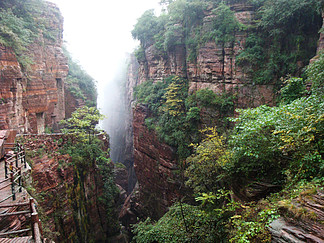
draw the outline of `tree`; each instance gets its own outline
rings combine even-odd
[[[94,135],[97,131],[96,126],[100,120],[104,119],[104,117],[99,111],[96,107],[91,107],[85,106],[80,108],[79,108],[72,113],[71,118],[64,120],[61,121],[60,124],[65,125],[65,129],[61,129],[63,133],[71,133],[75,134],[80,138],[85,140],[88,135],[89,143],[91,143],[91,134]]]
[[[212,192],[216,193],[218,189],[222,188],[223,186],[222,176],[224,172],[224,168],[231,158],[231,154],[227,149],[224,143],[224,138],[218,135],[215,127],[209,128],[202,131],[206,136],[199,145],[193,145],[195,151],[194,154],[187,158],[186,162],[188,167],[185,174],[187,178],[186,184],[194,189],[196,193],[208,192]]]

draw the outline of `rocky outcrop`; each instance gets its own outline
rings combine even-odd
[[[322,30],[320,33],[320,40],[319,38],[317,53],[318,53],[324,50],[324,10],[322,13],[323,23],[323,25],[321,30]]]
[[[269,229],[272,235],[272,242],[284,243],[287,242],[310,242],[319,243],[324,242],[324,191],[317,191],[317,193],[308,195],[301,195],[299,198],[295,199],[290,203],[285,202],[281,202],[281,207],[282,213],[285,217],[280,218],[272,222]]]
[[[81,173],[72,162],[70,155],[66,154],[62,154],[58,151],[63,147],[65,143],[73,141],[72,137],[65,135],[29,135],[24,137],[26,150],[28,155],[32,160],[32,174],[33,186],[36,190],[35,196],[39,204],[44,231],[48,238],[55,239],[56,242],[67,242],[75,240],[79,242],[88,242],[89,239],[93,239],[97,242],[102,242],[108,238],[107,229],[110,222],[107,222],[107,209],[100,200],[103,194],[103,181],[99,169],[95,166],[90,167],[90,169]]]
[[[160,81],[171,75],[176,75],[187,78],[189,82],[189,88],[191,92],[208,87],[216,93],[221,93],[225,91],[231,91],[236,95],[235,108],[256,107],[265,104],[274,106],[276,97],[274,84],[255,84],[252,80],[236,62],[235,58],[244,47],[247,33],[239,30],[235,35],[236,40],[234,45],[223,48],[212,41],[200,45],[197,51],[197,60],[189,61],[188,54],[185,45],[179,44],[165,55],[161,55],[152,43],[144,48],[145,56],[139,64],[138,72],[129,72],[134,78],[138,73],[138,79],[129,78],[127,89],[129,93],[128,97],[132,97],[133,86],[149,80]],[[174,172],[177,171],[177,166],[174,149],[160,141],[154,131],[148,129],[145,125],[145,118],[150,117],[150,112],[145,106],[137,105],[133,110],[134,159],[134,166],[138,182],[136,189],[127,199],[120,216],[125,225],[136,223],[139,218],[147,216],[159,218],[175,200],[181,198],[181,190]],[[235,4],[231,7],[240,23],[248,25],[253,23],[255,9],[250,5],[244,2]],[[254,185],[253,196],[249,187],[243,196],[248,199],[258,199],[270,192],[280,190],[276,185]],[[207,11],[203,21],[202,29],[206,27],[211,20],[212,14]],[[322,49],[323,35],[322,33],[318,49]]]
[[[138,185],[127,199],[120,215],[121,219],[126,226],[135,223],[138,218],[144,218],[148,216],[154,219],[160,218],[174,202],[182,199],[183,189],[180,182],[179,171],[175,155],[175,149],[166,144],[160,142],[155,132],[148,129],[145,125],[145,118],[150,115],[149,111],[145,106],[137,105],[134,110],[133,130],[134,134],[134,166],[138,181]]]
[[[256,85],[250,82],[244,73],[235,63],[235,57],[243,48],[246,36],[245,32],[240,32],[236,34],[236,40],[234,47],[226,47],[223,54],[223,48],[213,42],[207,42],[199,48],[196,62],[188,62],[188,54],[184,45],[177,45],[165,55],[159,55],[153,44],[145,49],[145,61],[141,62],[138,68],[138,72],[130,69],[127,89],[129,93],[127,96],[130,101],[133,97],[133,87],[148,80],[159,81],[171,75],[176,75],[188,78],[190,91],[208,88],[218,93],[231,90],[238,95],[236,107],[248,107],[274,103],[273,85]],[[175,149],[160,141],[154,131],[148,129],[145,125],[145,119],[150,116],[150,112],[145,106],[137,105],[133,110],[134,161],[134,166],[138,182],[138,188],[127,199],[120,216],[124,224],[135,223],[137,218],[148,216],[157,219],[163,215],[174,202],[182,198],[182,193],[184,189],[179,181],[178,164],[176,160]],[[250,5],[242,4],[237,4],[232,6],[239,21],[248,25],[252,20],[254,11]],[[207,26],[211,19],[211,10],[204,19],[203,29]],[[135,68],[134,61],[129,66]]]
[[[153,44],[145,49],[145,61],[140,63],[139,74],[140,83],[144,82],[148,80],[160,81],[171,75],[175,75],[188,78],[189,81],[190,91],[194,91],[205,88],[209,88],[216,93],[221,93],[225,91],[232,91],[237,94],[237,100],[236,107],[242,108],[251,107],[255,107],[264,104],[273,105],[275,96],[274,91],[274,85],[270,84],[264,85],[254,84],[251,80],[236,63],[235,58],[241,50],[243,50],[247,33],[243,31],[240,31],[235,34],[235,44],[231,47],[227,46],[223,49],[221,45],[217,45],[214,41],[210,41],[200,46],[197,52],[197,59],[194,61],[188,61],[188,52],[184,45],[178,45],[166,55],[159,55]],[[231,9],[235,12],[235,15],[240,22],[249,25],[253,20],[255,11],[251,5],[243,3],[231,5]],[[212,14],[209,10],[203,20],[202,29],[207,28],[211,20]]]
[[[43,133],[46,126],[51,127],[57,127],[57,122],[65,118],[64,91],[64,80],[67,75],[68,71],[67,61],[62,51],[63,18],[58,14],[59,10],[54,4],[47,3],[47,7],[42,15],[46,22],[49,28],[58,30],[54,40],[46,38],[40,32],[34,43],[30,45],[24,55],[28,56],[33,62],[25,71],[19,63],[12,49],[11,49],[0,44],[0,74],[1,78],[0,97],[0,129],[14,129],[22,133],[30,132],[35,133]]]

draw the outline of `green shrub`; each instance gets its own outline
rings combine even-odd
[[[284,81],[285,85],[280,91],[280,96],[282,101],[287,104],[293,101],[298,98],[300,98],[304,95],[306,94],[306,88],[304,82],[305,81],[301,78],[293,78],[293,77],[286,80]]]
[[[274,183],[280,183],[288,173],[292,179],[310,178],[323,176],[323,160],[320,155],[323,150],[323,120],[324,105],[319,97],[312,95],[313,96],[297,99],[289,104],[276,107],[261,106],[253,109],[239,110],[240,116],[233,120],[236,122],[234,132],[230,140],[234,155],[233,163],[229,170],[234,177],[264,180]],[[304,169],[314,167],[312,171],[313,175]]]

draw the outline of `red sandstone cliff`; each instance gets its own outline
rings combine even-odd
[[[140,83],[150,80],[158,81],[171,75],[175,75],[188,78],[191,91],[208,88],[217,93],[222,93],[224,89],[233,91],[238,94],[237,107],[241,108],[254,107],[264,104],[274,105],[274,86],[270,84],[264,85],[253,84],[250,79],[235,62],[235,58],[240,51],[243,50],[247,32],[241,31],[236,33],[235,37],[236,41],[233,47],[224,47],[225,55],[223,59],[222,46],[215,44],[215,41],[210,41],[201,46],[198,50],[197,58],[196,62],[188,61],[187,53],[184,45],[177,45],[175,49],[164,56],[158,56],[153,44],[145,49],[145,62],[140,63],[139,74]],[[240,22],[247,25],[252,23],[254,15],[254,10],[252,6],[246,3],[232,5],[231,8],[235,13],[235,15]],[[209,10],[204,18],[202,28],[206,28],[211,20],[212,15]]]
[[[56,127],[58,122],[65,118],[64,89],[64,80],[67,75],[68,71],[67,61],[62,51],[63,18],[56,13],[60,10],[53,4],[47,2],[47,7],[42,14],[42,18],[46,19],[46,22],[49,28],[58,30],[55,40],[45,38],[41,32],[36,40],[28,48],[25,54],[29,56],[33,62],[27,70],[23,70],[14,53],[10,48],[0,45],[0,74],[1,78],[0,95],[0,129],[15,129],[22,133],[30,132],[35,133],[42,133],[46,126],[52,127]]]
[[[72,162],[71,156],[67,154],[62,155],[59,151],[65,143],[71,142],[72,137],[67,135],[25,135],[24,138],[27,155],[32,161],[32,176],[33,186],[36,190],[33,193],[39,204],[39,208],[43,222],[43,228],[47,237],[58,242],[70,242],[77,239],[81,242],[87,242],[91,238],[98,242],[104,242],[107,238],[107,231],[108,225],[112,222],[107,222],[107,209],[100,200],[103,194],[103,181],[101,175],[97,166],[92,166],[86,171],[80,172]],[[108,142],[106,139],[105,150],[108,150]]]
[[[243,49],[245,40],[248,34],[240,32],[235,35],[237,40],[233,48],[225,48],[225,58],[223,59],[221,47],[216,45],[215,42],[208,42],[199,48],[196,63],[188,62],[184,45],[179,45],[171,52],[164,56],[157,55],[153,44],[145,48],[145,61],[141,62],[138,71],[138,82],[133,82],[137,72],[131,69],[136,65],[134,59],[130,65],[130,72],[129,76],[133,78],[128,79],[127,89],[129,93],[128,97],[131,99],[133,94],[132,91],[133,87],[148,80],[159,81],[171,75],[176,75],[188,78],[191,91],[208,88],[219,94],[224,90],[233,90],[238,96],[236,107],[242,108],[251,107],[255,107],[264,104],[273,105],[275,102],[274,85],[270,84],[264,85],[258,85],[251,82],[251,80],[235,62],[235,57],[239,51]],[[150,131],[145,125],[144,119],[150,115],[148,110],[142,106],[135,106],[133,110],[134,158],[134,166],[138,180],[138,184],[133,193],[127,199],[120,216],[126,226],[138,221],[137,217],[141,217],[150,216],[154,218],[159,218],[175,200],[181,199],[180,185],[177,181],[178,179],[174,172],[177,168],[174,151],[171,147],[158,140],[154,131]],[[251,6],[244,4],[236,4],[231,7],[235,12],[236,17],[241,23],[248,24],[253,20],[254,11]],[[323,49],[323,32],[320,38],[318,50]],[[210,16],[207,15],[204,19],[204,25],[208,23]],[[221,70],[224,65],[224,72]]]

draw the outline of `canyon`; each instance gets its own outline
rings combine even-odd
[[[39,205],[43,212],[47,235],[59,242],[69,239],[80,240],[86,243],[90,238],[96,241],[121,242],[127,241],[118,224],[111,226],[106,215],[110,213],[116,220],[118,212],[120,221],[131,236],[132,225],[149,217],[154,220],[160,219],[175,202],[194,201],[189,195],[193,192],[184,185],[175,147],[169,145],[161,140],[156,132],[148,127],[145,120],[154,115],[147,105],[136,102],[133,88],[150,80],[154,83],[161,81],[170,76],[175,75],[188,80],[190,93],[207,88],[220,95],[225,92],[235,93],[234,108],[249,108],[264,105],[275,106],[277,101],[278,91],[277,83],[260,84],[254,82],[241,65],[237,65],[236,58],[244,49],[249,33],[243,30],[236,32],[234,45],[222,47],[214,41],[207,41],[198,47],[196,60],[190,60],[186,44],[177,44],[164,55],[160,55],[154,43],[149,43],[144,50],[145,59],[138,61],[134,55],[130,54],[125,87],[123,92],[125,116],[118,135],[118,152],[114,157],[126,167],[118,167],[110,164],[106,166],[115,173],[115,183],[120,191],[113,198],[113,209],[104,207],[101,200],[106,190],[99,166],[95,163],[83,170],[78,170],[69,154],[59,154],[60,149],[72,138],[61,134],[41,135],[48,129],[58,133],[60,126],[59,121],[69,117],[79,107],[86,103],[73,93],[66,81],[69,74],[68,60],[63,51],[63,18],[54,4],[47,3],[42,16],[46,21],[48,28],[58,30],[54,39],[48,39],[41,31],[25,53],[32,61],[27,68],[21,65],[13,49],[0,43],[0,73],[1,77],[0,98],[0,130],[16,130],[23,138],[33,164],[33,169],[31,174]],[[320,241],[323,234],[320,223],[313,222],[311,216],[297,222],[293,217],[289,220],[278,219],[270,226],[275,242],[286,242],[287,240]],[[255,24],[255,10],[252,5],[244,1],[230,5],[230,7],[239,23],[246,25]],[[319,192],[311,199],[307,198],[295,201],[294,205],[302,210],[305,206],[311,215],[317,212],[319,220],[323,220],[323,193]],[[248,188],[238,188],[235,198],[242,201],[262,198],[268,187],[253,189],[253,185]],[[207,28],[213,16],[211,9],[207,8],[202,23],[202,29]],[[317,56],[324,48],[324,32],[318,35]],[[101,139],[104,143],[102,150],[106,152],[109,148],[108,136],[101,134]],[[298,63],[299,72],[308,64]]]

